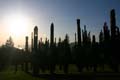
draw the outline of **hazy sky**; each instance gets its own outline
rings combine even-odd
[[[26,17],[30,20],[29,25],[29,30],[27,35],[30,37],[31,32],[35,25],[37,25],[39,29],[39,38],[45,36],[43,37],[47,36],[49,39],[50,28],[50,24],[53,22],[55,26],[55,35],[58,39],[59,36],[63,38],[67,32],[70,37],[70,42],[74,41],[74,34],[77,30],[76,29],[76,19],[79,18],[80,18],[81,22],[81,27],[83,30],[83,26],[86,25],[89,32],[90,30],[91,32],[91,34],[95,34],[97,38],[99,33],[102,28],[104,22],[106,21],[108,23],[108,27],[110,23],[109,14],[110,16],[110,10],[114,8],[116,11],[117,22],[117,26],[120,26],[120,0],[0,0],[0,44],[3,44],[10,35],[8,32],[9,29],[7,28],[10,26],[5,26],[6,23],[3,23],[4,17],[11,15],[21,14],[25,17]],[[16,45],[23,45],[24,43],[24,38],[26,35],[25,35],[19,38],[17,38],[12,37]],[[18,35],[17,37],[19,37]]]

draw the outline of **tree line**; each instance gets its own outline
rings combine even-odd
[[[14,48],[13,45],[12,41],[10,42],[9,43],[10,39],[6,43],[6,47],[2,47],[0,48],[0,52],[2,52],[0,58],[1,56],[0,64],[2,65],[4,61],[3,56],[4,52],[8,54],[4,57],[7,58],[8,55],[10,58],[11,53],[13,56],[12,55],[13,58],[8,59],[13,61],[8,61],[6,60],[6,62],[11,62],[14,66],[15,64],[15,70],[17,70],[17,65],[21,65],[22,70],[24,70],[29,73],[30,69],[34,75],[38,75],[39,73],[40,68],[42,71],[49,70],[51,74],[54,74],[56,66],[60,66],[59,67],[60,70],[64,70],[65,73],[68,73],[68,70],[69,64],[73,64],[77,67],[79,72],[82,72],[82,70],[85,66],[88,70],[88,67],[94,68],[94,71],[98,71],[95,69],[99,66],[97,65],[104,67],[104,64],[106,64],[110,66],[115,72],[118,72],[119,71],[120,53],[119,55],[120,41],[120,33],[119,29],[116,25],[116,20],[115,11],[113,8],[110,12],[110,30],[108,27],[106,22],[104,23],[103,28],[100,32],[99,35],[99,42],[96,42],[96,36],[94,35],[91,36],[90,32],[88,32],[85,25],[83,31],[80,27],[80,19],[77,19],[77,33],[75,33],[75,41],[72,45],[69,41],[69,36],[70,35],[66,34],[64,39],[62,40],[60,37],[58,43],[56,42],[56,38],[54,38],[54,24],[52,23],[50,27],[50,40],[46,38],[45,43],[43,43],[42,38],[38,41],[38,28],[39,27],[35,26],[34,31],[31,36],[31,50],[28,49],[28,37],[26,37],[25,50],[22,50]],[[14,56],[12,52],[9,51],[14,51]],[[5,50],[8,49],[10,50]]]

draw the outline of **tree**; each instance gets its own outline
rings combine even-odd
[[[7,40],[5,45],[8,47],[14,47],[14,43],[12,37],[10,36],[8,40]]]

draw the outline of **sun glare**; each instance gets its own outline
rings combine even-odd
[[[8,17],[7,18],[7,26],[8,24],[10,34],[16,36],[16,37],[25,36],[27,34],[29,22],[27,18],[25,16],[21,15],[13,15]]]

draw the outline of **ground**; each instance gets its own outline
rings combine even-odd
[[[18,66],[18,70],[15,74],[14,67],[15,66],[10,66],[5,69],[6,70],[0,71],[0,80],[46,80],[46,78],[36,77],[34,77],[20,70],[22,69],[19,67]],[[104,73],[100,74],[102,73],[98,74],[100,73],[95,73],[95,75],[101,75],[103,76],[102,77],[97,76],[99,77],[95,80],[120,80],[120,78],[113,76],[114,75],[116,74],[112,73],[114,74],[111,74],[111,73],[107,75],[111,75],[114,77],[108,78],[110,77],[106,77],[106,78],[102,75],[104,75]],[[82,74],[78,72],[76,67],[74,65],[70,65],[69,72],[69,74],[75,74],[77,75]],[[58,67],[57,65],[55,73],[58,74],[64,74],[62,70],[61,72]],[[88,71],[86,71],[85,67],[83,70],[83,74],[85,71],[85,75],[87,72],[87,74],[91,74],[92,71],[90,69],[89,73]],[[97,67],[99,68],[97,70],[101,72],[103,72],[101,68]],[[46,74],[50,74],[49,71],[45,71],[45,75]],[[109,69],[106,65],[107,69],[106,67],[106,71],[109,71]],[[117,73],[116,76],[117,75],[120,76],[120,73]],[[44,73],[41,72],[43,71],[40,71],[43,75]],[[47,80],[49,80],[48,78]],[[106,76],[106,73],[105,74]]]
[[[0,80],[45,80],[45,79],[33,77],[32,76],[27,74],[24,72],[20,70],[19,70],[15,73],[13,69],[13,67],[10,67],[4,70],[5,71],[0,72]]]

